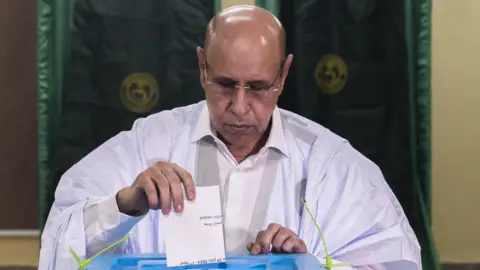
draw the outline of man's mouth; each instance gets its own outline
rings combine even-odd
[[[228,125],[228,126],[231,130],[232,132],[237,133],[245,133],[249,130],[250,126],[248,125]]]

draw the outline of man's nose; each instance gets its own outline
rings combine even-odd
[[[238,87],[232,94],[231,101],[231,109],[234,114],[239,116],[244,115],[248,112],[250,104],[250,99],[249,94],[248,94],[246,89],[242,87]]]

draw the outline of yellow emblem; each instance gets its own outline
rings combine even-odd
[[[340,56],[332,54],[327,54],[320,59],[317,64],[314,74],[315,79],[318,86],[324,93],[330,94],[334,94],[340,92],[345,86],[347,82],[348,78],[348,70],[346,65],[344,61]]]
[[[159,88],[157,81],[153,75],[146,73],[133,73],[124,79],[121,84],[120,93],[120,97],[123,104],[131,111],[137,113],[146,113],[153,109],[157,103],[160,97]]]

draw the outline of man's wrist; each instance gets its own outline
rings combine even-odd
[[[130,202],[129,197],[130,197],[128,193],[130,192],[129,187],[128,187],[119,191],[116,195],[116,200],[119,211],[124,214],[129,216],[136,217],[144,215],[147,212],[144,212],[140,210],[135,208],[134,204],[127,202]]]

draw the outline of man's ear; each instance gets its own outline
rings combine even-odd
[[[205,90],[205,79],[204,81],[205,75],[205,68],[207,68],[203,65],[205,65],[205,51],[203,48],[199,47],[197,47],[197,56],[198,64],[200,72],[200,81],[203,89],[204,88]]]
[[[280,92],[282,92],[284,87],[285,80],[288,75],[289,69],[293,61],[293,54],[289,54],[285,60],[284,64],[283,65],[283,70],[281,75]]]

